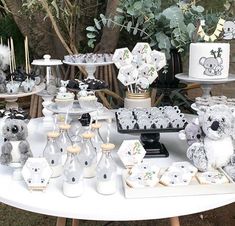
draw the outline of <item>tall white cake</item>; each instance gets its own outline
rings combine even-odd
[[[229,65],[230,49],[230,45],[227,43],[192,43],[190,46],[189,69],[189,77],[191,77],[199,79],[218,79],[227,78],[229,74]]]

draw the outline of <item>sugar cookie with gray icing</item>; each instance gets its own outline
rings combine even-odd
[[[130,174],[126,179],[126,183],[130,186],[134,188],[153,187],[157,185],[159,181],[158,172],[159,174],[159,169],[157,166],[153,165],[145,164],[146,163],[143,163],[136,165],[131,169]]]
[[[164,172],[161,178],[160,179],[160,183],[161,183],[166,186],[180,186],[189,185],[190,181],[191,181],[192,177],[191,175],[182,171],[178,169],[173,170],[175,171],[172,170],[168,171],[168,170]]]
[[[216,170],[212,171],[209,171],[201,173],[198,173],[196,176],[200,184],[220,184],[229,183],[229,181],[227,177],[222,173]]]
[[[173,171],[178,170],[183,172],[184,173],[188,174],[192,176],[196,176],[195,175],[198,171],[199,170],[190,163],[186,161],[183,162],[174,162],[168,169],[168,171]]]

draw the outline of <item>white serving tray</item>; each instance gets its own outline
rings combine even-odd
[[[224,184],[211,184],[207,185],[199,184],[198,180],[194,176],[193,178],[189,185],[185,186],[182,186],[168,187],[158,183],[156,187],[137,188],[133,188],[127,185],[125,178],[126,178],[128,174],[128,170],[124,170],[122,176],[123,185],[124,189],[124,193],[126,198],[141,198],[160,197],[164,197],[189,196],[204,195],[225,194],[231,194],[235,193],[235,184],[231,178],[221,169],[218,169],[223,173],[224,173],[229,180],[231,182]],[[163,171],[165,170],[161,170],[160,175]]]

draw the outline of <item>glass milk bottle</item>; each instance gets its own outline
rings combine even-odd
[[[114,149],[115,145],[110,143],[106,143],[101,145],[102,153],[101,159],[97,165],[97,182],[96,186],[97,190],[98,193],[108,195],[108,194],[112,194],[116,192],[117,169],[117,167],[113,159],[112,160],[111,151]]]
[[[59,148],[57,143],[56,140],[58,138],[59,134],[60,133],[56,132],[52,131],[54,132],[48,132],[47,136],[48,138],[46,146],[43,152],[43,158],[44,156],[47,160],[53,172],[52,174],[52,178],[57,177],[61,175],[63,170],[62,161],[62,155]]]
[[[92,144],[91,142],[91,138],[95,135],[94,134],[90,132],[87,132],[83,134],[82,135],[81,151],[80,154],[79,153],[78,158],[83,167],[83,177],[86,178],[90,178],[94,177],[96,173],[97,157],[95,149]]]
[[[67,158],[64,166],[64,170],[63,175],[64,175],[63,186],[63,193],[65,196],[72,197],[76,197],[80,196],[83,192],[84,187],[83,178],[83,168],[77,157],[81,150],[79,146],[69,146],[67,149]]]
[[[91,126],[93,134],[94,132],[94,136],[91,140],[92,143],[96,151],[97,155],[97,159],[99,160],[101,156],[102,152],[101,154],[101,145],[103,144],[103,140],[100,134],[99,128],[100,130],[101,126],[101,123],[95,122],[97,123],[93,123]]]
[[[71,146],[72,144],[71,140],[68,134],[68,131],[71,127],[71,125],[64,123],[59,125],[60,133],[59,137],[56,140],[61,152],[63,156],[62,159],[62,161],[63,165],[65,161],[67,156],[67,147]]]

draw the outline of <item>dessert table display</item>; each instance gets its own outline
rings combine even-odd
[[[228,188],[225,183],[219,190],[212,188],[213,184],[208,186],[210,191],[202,195],[174,193],[174,189],[179,190],[186,188],[185,186],[172,187],[168,186],[167,189],[172,191],[167,195],[166,192],[160,199],[159,194],[146,193],[151,194],[152,198],[140,198],[141,189],[155,189],[150,187],[139,189],[135,188],[131,198],[126,191],[125,195],[123,190],[127,184],[123,182],[122,176],[124,172],[124,166],[119,157],[112,151],[113,158],[117,167],[117,190],[113,195],[105,196],[96,192],[96,177],[88,179],[84,179],[84,191],[80,197],[72,198],[62,195],[64,177],[51,178],[49,184],[44,193],[35,191],[29,192],[25,182],[12,180],[12,176],[11,169],[7,166],[0,165],[0,174],[2,185],[0,188],[0,200],[5,203],[22,209],[44,214],[78,219],[99,220],[112,220],[116,221],[129,220],[141,220],[165,218],[190,214],[216,208],[231,203],[235,201],[234,189]],[[170,154],[168,158],[158,158],[144,159],[143,165],[133,168],[133,175],[139,175],[143,176],[142,169],[146,172],[156,172],[160,168],[164,169],[170,167],[175,173],[175,167],[181,167],[174,162],[183,162],[187,161],[185,152],[187,148],[186,143],[178,139],[178,133],[163,133],[161,139],[165,144]],[[29,120],[28,128],[29,134],[28,138],[34,157],[42,157],[44,149],[46,145],[46,135],[42,126],[42,118]],[[110,142],[113,142],[117,151],[124,139],[129,140],[138,139],[138,136],[134,135],[117,133],[116,122],[112,122],[110,129]],[[107,137],[107,126],[105,122],[100,129],[101,135]],[[192,117],[187,116],[189,122]],[[129,182],[133,182],[132,178],[129,178]],[[227,185],[235,186],[231,182]],[[151,180],[144,181],[149,184]],[[58,206],[58,202],[64,204]],[[141,178],[141,184],[144,182]],[[153,165],[157,166],[152,169]],[[131,189],[129,185],[127,189]]]

